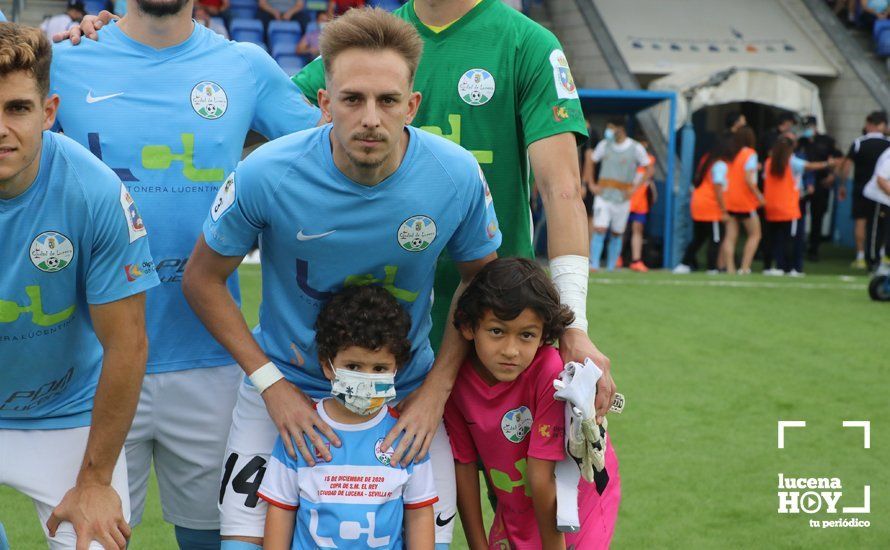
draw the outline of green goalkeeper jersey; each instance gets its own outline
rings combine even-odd
[[[527,147],[534,141],[570,131],[582,139],[586,136],[586,127],[577,92],[566,58],[556,37],[549,31],[499,0],[483,0],[461,18],[437,34],[417,19],[413,0],[395,11],[395,15],[412,23],[424,40],[424,51],[415,79],[415,89],[423,94],[414,125],[455,142],[473,153],[482,168],[490,188],[503,238],[499,256],[533,256],[529,203],[530,175]],[[442,258],[436,275],[433,340],[437,344],[446,319],[450,299],[459,281],[456,270],[448,258]],[[324,69],[320,59],[316,59],[292,78],[308,98],[315,101],[318,89],[324,87]]]

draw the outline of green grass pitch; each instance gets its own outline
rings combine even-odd
[[[840,263],[821,263],[804,279],[722,276],[619,273],[592,276],[588,310],[595,342],[613,359],[613,374],[628,403],[624,414],[610,416],[610,432],[621,463],[622,505],[613,548],[886,548],[890,539],[890,471],[886,466],[890,453],[890,418],[886,385],[890,371],[890,306],[868,301],[865,276],[847,273]],[[778,514],[777,474],[796,477],[839,477],[844,488],[839,506],[863,506],[863,485],[871,485],[871,514]],[[28,500],[6,488],[0,488],[0,520],[5,524],[14,550],[45,547],[35,514]],[[176,548],[171,528],[161,518],[157,487],[152,487],[143,524],[135,530],[131,549]],[[259,280],[257,267],[242,267],[246,318],[256,322]],[[853,517],[871,522],[868,528],[813,528],[809,522]],[[777,420],[805,420],[808,428],[786,431],[786,449],[777,449]],[[842,428],[843,420],[871,420],[870,449],[863,449],[863,430]],[[459,531],[453,549],[465,548]]]

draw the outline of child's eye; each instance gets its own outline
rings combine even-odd
[[[375,366],[374,368],[374,372],[377,373],[384,373],[388,371],[388,368],[385,366]]]
[[[359,365],[352,363],[350,363],[346,365],[346,368],[349,370],[359,370],[361,367]]]
[[[534,333],[530,332],[525,332],[521,335],[523,339],[530,340],[534,339],[538,336]]]
[[[499,328],[492,328],[488,330],[489,333],[494,336],[498,336],[502,334],[504,332]]]

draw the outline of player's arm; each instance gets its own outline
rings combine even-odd
[[[528,456],[528,478],[535,515],[543,550],[565,550],[565,542],[563,534],[558,531],[556,525],[556,503],[555,462],[548,460],[543,460]]]
[[[587,298],[589,244],[586,213],[578,191],[578,166],[574,135],[570,133],[561,133],[536,141],[529,146],[529,158],[542,198],[548,225],[548,254],[551,259],[551,276],[560,293],[560,299],[574,311],[576,319],[560,340],[560,353],[564,362],[574,361],[581,362],[589,356],[601,369],[604,375],[597,384],[596,413],[601,417],[607,413],[616,389],[611,376],[611,364],[609,358],[599,351],[587,334],[586,302]]]
[[[457,494],[457,505],[468,546],[470,550],[486,550],[488,546],[483,521],[480,498],[479,472],[475,463],[463,463],[455,462],[455,471]]]
[[[134,416],[144,374],[148,349],[144,317],[145,294],[139,293],[110,303],[90,305],[89,309],[94,330],[103,349],[102,369],[96,392],[89,436],[82,464],[74,488],[68,491],[47,522],[50,535],[54,536],[61,521],[73,523],[77,536],[78,548],[86,548],[90,541],[97,540],[106,548],[125,548],[131,531],[122,513],[120,497],[111,485],[113,471]]]
[[[445,405],[450,394],[459,369],[469,350],[469,344],[461,336],[451,322],[459,298],[475,275],[481,270],[483,266],[497,258],[496,253],[491,253],[480,259],[463,262],[454,262],[462,280],[452,298],[448,315],[449,321],[446,325],[441,346],[433,364],[422,385],[403,400],[399,406],[401,413],[398,421],[387,436],[382,448],[388,448],[403,431],[404,433],[392,457],[393,462],[401,462],[404,467],[413,460],[425,457],[442,417]]]
[[[225,282],[242,261],[243,256],[224,256],[212,249],[201,234],[190,257],[182,280],[182,290],[190,306],[214,338],[227,349],[249,378],[263,367],[264,372],[278,372],[253,337],[240,310],[228,290]],[[322,421],[315,410],[313,402],[301,391],[285,379],[280,378],[260,391],[268,410],[290,455],[297,456],[291,442],[295,440],[297,449],[311,466],[315,464],[314,458],[307,448],[303,435],[309,437],[313,444],[324,456],[325,461],[331,461],[330,453],[319,433],[336,446],[340,446],[339,440],[329,426]]]
[[[404,511],[404,524],[406,548],[413,550],[433,550],[435,546],[435,537],[434,514],[432,505],[428,505],[420,508],[409,508]]]
[[[263,546],[264,550],[290,550],[293,538],[295,523],[296,510],[289,510],[273,505],[269,505],[267,509],[264,534]]]

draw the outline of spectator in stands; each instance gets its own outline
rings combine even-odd
[[[856,269],[865,269],[870,265],[876,264],[879,259],[866,245],[872,243],[871,234],[875,224],[876,203],[862,196],[862,190],[874,173],[877,160],[890,145],[890,140],[884,135],[887,131],[887,114],[883,111],[876,111],[869,114],[866,119],[865,129],[866,133],[852,142],[841,172],[847,177],[851,166],[853,167],[853,189],[851,214],[855,224],[854,231],[857,252],[852,267]],[[841,187],[839,194],[840,200],[844,200],[846,193],[845,187]]]
[[[855,23],[858,0],[834,0],[834,12],[843,20],[846,25],[851,26]]]
[[[200,24],[227,38],[229,38],[228,32],[224,24],[218,19],[214,20],[210,15],[206,8],[201,3],[195,3],[193,9],[193,19]]]
[[[756,144],[754,134],[750,127],[744,125],[734,133],[735,142],[733,159],[730,164],[728,176],[728,187],[725,196],[727,209],[730,215],[727,221],[726,234],[723,243],[723,253],[728,273],[735,272],[736,264],[734,256],[740,225],[744,226],[747,237],[738,274],[746,275],[751,273],[751,266],[761,238],[761,225],[756,210],[763,204],[763,196],[757,186],[758,156],[754,148]]]
[[[229,12],[230,0],[197,0],[195,3],[195,7],[200,6],[205,9],[209,17],[218,17],[223,19],[227,26],[230,22],[231,17]],[[205,25],[218,32],[218,30],[208,25]]]
[[[331,18],[341,15],[351,8],[362,8],[365,4],[365,0],[329,0],[328,15]]]
[[[316,21],[317,25],[309,27],[300,40],[296,47],[295,53],[304,57],[305,62],[308,63],[320,55],[319,42],[320,33],[326,25],[330,18],[328,12],[319,12],[316,17]]]
[[[41,23],[40,28],[50,41],[54,34],[67,31],[72,26],[80,23],[86,13],[83,2],[79,0],[69,0],[64,13],[53,16],[47,18]]]
[[[630,209],[631,235],[630,239],[631,259],[629,267],[632,271],[647,272],[648,268],[643,261],[642,254],[645,224],[650,208],[650,199],[654,203],[657,197],[657,192],[653,176],[656,159],[650,150],[648,139],[642,138],[637,140],[647,152],[650,164],[646,167],[641,166],[637,167],[638,184],[630,199]]]
[[[731,132],[735,132],[741,128],[747,126],[746,116],[739,111],[730,111],[725,118],[725,128]]]
[[[274,20],[287,21],[297,21],[300,25],[302,32],[305,32],[308,24],[311,20],[312,14],[305,7],[305,0],[258,0],[258,7],[257,16],[262,21],[265,28],[268,28],[268,23]]]
[[[810,189],[802,199],[802,212],[806,212],[806,205],[809,204],[810,232],[807,249],[807,256],[810,261],[819,261],[819,248],[823,239],[822,228],[824,217],[827,211],[831,191],[836,182],[836,176],[834,170],[819,170],[805,174],[804,189]],[[803,122],[803,127],[798,144],[799,156],[811,162],[826,161],[835,157],[841,157],[842,153],[837,149],[835,139],[829,135],[818,133],[818,122],[815,116],[807,116]]]
[[[690,211],[693,222],[693,238],[687,247],[681,264],[675,267],[674,273],[686,274],[698,268],[697,256],[700,248],[707,240],[707,274],[718,274],[720,247],[724,236],[725,224],[729,217],[724,196],[728,183],[729,164],[733,159],[736,145],[733,133],[728,130],[719,136],[700,164],[694,179],[694,185],[690,205]]]
[[[876,21],[886,19],[890,13],[890,0],[860,0],[861,9],[860,18],[861,24],[870,31],[872,30]]]

